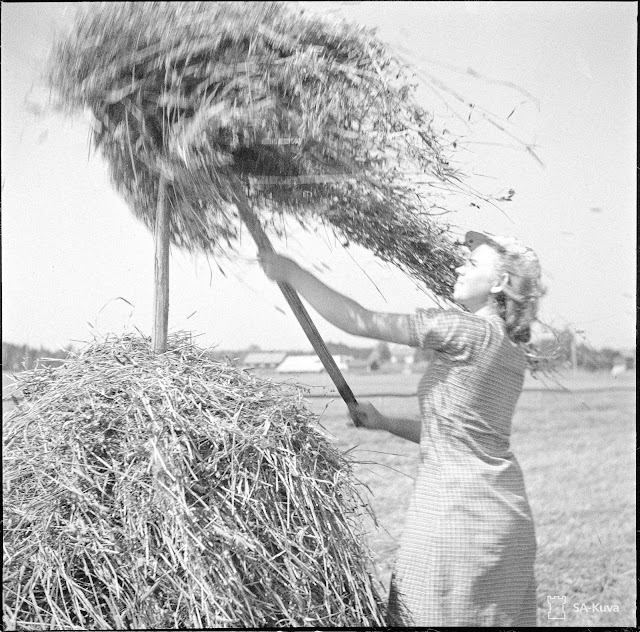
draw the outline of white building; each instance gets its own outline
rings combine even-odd
[[[324,367],[319,357],[314,354],[306,354],[302,355],[288,355],[280,365],[275,369],[279,373],[318,373],[324,371]],[[333,360],[341,371],[346,371],[348,367],[346,360],[346,356],[336,355]]]
[[[284,352],[270,351],[272,352],[251,352],[244,358],[243,365],[247,367],[265,369],[274,369],[280,365],[286,357],[286,353]]]

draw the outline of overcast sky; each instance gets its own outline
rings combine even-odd
[[[635,346],[636,230],[636,103],[637,2],[326,2],[309,4],[314,9],[378,28],[379,35],[422,72],[421,103],[435,113],[435,128],[464,135],[455,161],[476,187],[490,194],[515,189],[513,201],[477,209],[464,202],[448,218],[458,233],[470,229],[515,235],[538,251],[549,290],[540,315],[551,324],[576,327],[584,341],[598,348]],[[109,183],[103,161],[89,152],[88,125],[82,117],[68,121],[46,110],[47,95],[38,79],[56,30],[69,26],[75,7],[72,3],[2,3],[2,320],[4,341],[56,348],[74,340],[90,340],[93,330],[120,334],[135,327],[150,334],[153,287],[153,244],[151,234],[135,220]],[[255,262],[255,250],[247,234],[240,255],[215,262],[172,251],[169,330],[188,330],[199,336],[200,344],[230,349],[256,344],[264,348],[312,349],[275,285],[268,283]],[[372,309],[408,312],[431,303],[405,276],[357,248],[344,249],[324,231],[314,235],[294,235],[276,247],[320,274],[322,279]],[[367,346],[372,342],[343,334],[315,316],[314,320],[325,339]],[[523,143],[535,144],[542,166],[525,151]],[[434,90],[428,78],[435,77],[451,91]],[[509,135],[486,122],[487,112]],[[454,92],[475,108],[457,101]]]

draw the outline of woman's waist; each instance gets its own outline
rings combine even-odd
[[[441,514],[450,515],[458,514],[467,518],[484,519],[491,516],[508,515],[517,520],[531,521],[531,511],[521,470],[517,464],[504,466],[500,468],[485,468],[459,463],[444,463],[433,461],[425,461],[420,464],[416,481],[416,496],[428,507],[432,507]]]
[[[448,486],[456,485],[462,488],[478,488],[484,486],[514,490],[524,490],[524,477],[520,466],[514,454],[509,450],[489,453],[484,451],[474,449],[468,444],[456,444],[454,449],[449,445],[441,444],[430,444],[426,441],[421,441],[418,471],[418,476],[424,475],[442,479]]]
[[[501,432],[493,428],[460,424],[438,421],[434,423],[423,424],[421,433],[420,450],[420,456],[425,458],[429,455],[440,460],[479,462],[485,465],[504,466],[504,461],[511,462],[515,459],[510,446],[510,437],[508,432]]]

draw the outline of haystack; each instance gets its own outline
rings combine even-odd
[[[261,380],[230,365],[213,361],[184,334],[171,337],[167,354],[154,355],[146,338],[129,336],[96,342],[58,368],[40,368],[17,375],[25,399],[3,422],[4,547],[3,606],[6,629],[91,629],[289,626],[371,626],[383,623],[382,609],[362,528],[362,513],[369,511],[360,498],[349,461],[325,439],[297,389]]]
[[[435,222],[433,193],[453,185],[458,176],[447,160],[428,113],[415,102],[413,76],[369,30],[343,22],[316,17],[287,2],[116,2],[91,4],[80,10],[70,35],[60,41],[52,56],[50,82],[65,108],[89,111],[93,122],[92,140],[108,162],[114,183],[134,213],[153,231],[160,181],[166,179],[172,243],[188,250],[217,254],[233,252],[241,229],[234,202],[240,187],[268,229],[276,234],[283,230],[282,216],[293,216],[306,228],[323,222],[344,241],[357,243],[421,281],[437,297],[450,297],[458,255],[445,226]]]

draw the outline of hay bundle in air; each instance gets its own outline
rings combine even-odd
[[[214,253],[234,251],[241,227],[233,205],[235,189],[241,186],[270,230],[282,230],[281,215],[291,215],[307,228],[316,219],[333,229],[344,240],[362,245],[424,283],[436,296],[449,297],[458,255],[445,230],[430,214],[430,184],[444,189],[456,179],[433,129],[429,114],[416,104],[411,76],[371,31],[353,25],[312,16],[291,3],[253,2],[128,2],[91,4],[80,10],[70,35],[59,43],[52,57],[50,82],[66,107],[90,110],[93,122],[92,141],[108,161],[113,181],[137,217],[153,230],[160,177],[168,179],[167,198],[171,214],[171,240],[180,247]],[[427,184],[415,185],[416,176]]]
[[[232,366],[211,360],[185,336],[173,336],[167,354],[153,354],[148,339],[128,336],[95,343],[59,368],[42,368],[18,374],[25,401],[3,421],[3,518],[4,522],[3,609],[5,629],[120,629],[291,626],[374,626],[383,623],[381,602],[372,575],[360,514],[367,511],[354,484],[350,465],[314,426],[315,416],[307,410],[297,390],[258,379]]]

